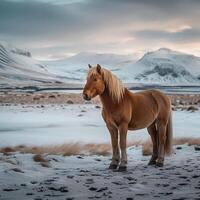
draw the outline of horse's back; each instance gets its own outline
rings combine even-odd
[[[132,118],[130,124],[130,126],[134,129],[147,127],[149,125],[157,118],[162,118],[166,116],[167,117],[170,113],[170,101],[168,97],[163,93],[157,90],[147,90],[145,91],[133,93],[129,91],[129,97],[132,104]]]
[[[170,107],[171,104],[170,101],[169,97],[160,91],[158,90],[153,89],[149,90],[133,93],[130,94],[131,98],[138,102],[140,104],[144,103],[143,102],[147,105],[151,104],[149,105],[153,106],[152,105],[156,106],[158,110],[163,109],[163,107]]]

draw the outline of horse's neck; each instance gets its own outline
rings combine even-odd
[[[118,105],[117,101],[114,101],[112,97],[111,97],[108,89],[106,88],[102,94],[100,95],[100,99],[104,108],[107,108],[105,109],[109,110],[113,108]]]

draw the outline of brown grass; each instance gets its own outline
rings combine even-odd
[[[48,162],[48,160],[46,160],[41,154],[37,154],[33,156],[33,160],[36,162]]]
[[[0,152],[6,154],[6,153],[15,152],[16,151],[15,148],[9,147],[4,147],[6,148],[2,148]]]
[[[85,144],[77,143],[74,143],[70,144],[66,144],[54,146],[43,146],[33,147],[29,147],[22,145],[14,147],[8,147],[2,148],[0,149],[0,153],[9,152],[13,152],[30,153],[40,155],[46,153],[54,155],[57,154],[63,154],[64,156],[77,155],[81,154],[96,155],[109,155],[111,152],[111,148],[110,144],[97,144],[91,143]],[[35,160],[39,159],[40,161],[40,157],[36,156]]]
[[[41,166],[45,167],[49,167],[49,161],[46,159],[40,154],[37,154],[33,156],[33,160],[36,162],[39,162]]]
[[[147,141],[143,143],[142,148],[142,155],[146,156],[151,155],[153,150],[152,147],[152,142],[150,138],[149,137]]]
[[[47,146],[29,147],[22,145],[14,147],[8,147],[2,148],[0,149],[0,153],[4,153],[5,154],[9,152],[14,152],[29,153],[36,154],[33,158],[35,162],[45,163],[49,162],[41,155],[46,153],[52,155],[61,154],[65,156],[78,155],[82,154],[87,155],[101,155],[105,156],[110,155],[112,151],[111,146],[109,143],[103,143],[99,144],[91,143],[85,144],[77,143],[74,143],[70,144],[66,144],[54,146]],[[147,155],[151,155],[152,151],[152,143],[150,139],[150,138],[145,142],[141,141],[137,141],[129,142],[127,146],[129,147],[134,146],[138,146],[142,145],[142,154],[146,156]],[[189,145],[200,145],[200,138],[176,138],[173,140],[173,144],[176,145],[188,144]]]
[[[186,138],[176,138],[173,140],[173,144],[175,145],[179,145],[188,144],[189,146],[192,145],[200,145],[200,138],[190,138],[184,137]]]
[[[173,141],[173,145],[181,145],[186,144],[190,146],[191,145],[200,145],[200,138],[190,138],[184,137],[186,138],[174,138]],[[146,142],[142,144],[142,154],[145,156],[151,155],[152,153],[152,143],[150,139],[150,137]]]
[[[105,156],[110,155],[112,151],[111,146],[109,143],[103,143],[99,144],[93,143],[84,144],[78,143],[74,143],[70,144],[66,144],[54,146],[43,146],[33,147],[29,147],[22,145],[21,145],[14,147],[8,147],[0,149],[1,154],[2,153],[6,150],[4,149],[9,149],[13,152],[30,153],[40,155],[45,153],[54,155],[57,154],[61,154],[65,156],[78,155],[82,154],[91,155],[101,155]],[[138,146],[143,144],[143,142],[141,141],[135,141],[133,142],[129,142],[127,146],[129,147],[132,146]],[[36,159],[37,161],[37,156]]]
[[[189,106],[187,109],[187,111],[192,111],[193,112],[198,110],[198,107],[194,106]]]

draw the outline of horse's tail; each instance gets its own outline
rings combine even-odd
[[[166,130],[166,134],[165,149],[165,153],[166,155],[170,155],[172,153],[173,141],[173,134],[172,119],[172,113],[170,110],[170,115],[168,121],[167,127]]]

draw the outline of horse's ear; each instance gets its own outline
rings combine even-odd
[[[101,71],[101,67],[98,63],[97,65],[97,71],[100,75]]]
[[[88,66],[89,68],[93,68],[92,67],[89,63]]]

